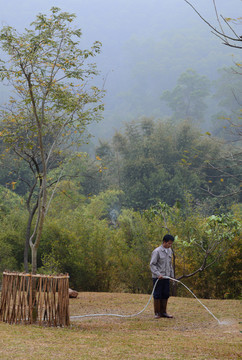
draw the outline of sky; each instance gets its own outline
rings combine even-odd
[[[109,124],[108,128],[114,130],[124,118],[129,120],[134,116],[148,115],[157,116],[158,112],[162,110],[158,104],[160,95],[169,85],[174,86],[180,73],[185,70],[184,61],[190,67],[198,69],[207,76],[214,77],[216,67],[232,64],[231,56],[234,52],[223,45],[221,40],[217,38],[212,34],[210,29],[184,0],[43,0],[0,0],[0,26],[9,25],[14,27],[20,32],[27,28],[38,13],[47,13],[52,6],[60,7],[62,11],[76,14],[75,26],[82,29],[83,35],[80,46],[87,47],[97,40],[102,42],[102,54],[95,60],[101,73],[100,83],[105,82],[105,88],[107,92],[105,102],[104,124]],[[218,13],[226,17],[237,18],[242,15],[242,0],[216,0]],[[191,2],[205,18],[217,27],[216,16],[213,5],[213,0],[191,0]],[[164,64],[170,63],[166,53],[171,53],[171,66],[166,65],[167,69],[156,77],[150,70],[158,71],[157,56],[162,61],[162,57],[166,58]],[[161,84],[160,94],[157,93],[158,80]],[[139,92],[139,88],[146,88],[146,91]],[[201,40],[200,49],[195,46]],[[212,64],[210,69],[207,64],[210,60]],[[173,65],[174,57],[177,62]],[[143,102],[145,106],[138,105]],[[191,51],[191,56],[187,53]]]
[[[0,18],[1,25],[7,24],[10,25],[17,24],[19,29],[30,23],[37,13],[42,12],[47,12],[53,6],[59,7],[64,11],[76,13],[79,22],[87,35],[96,37],[100,35],[120,37],[121,33],[128,35],[132,32],[145,34],[147,31],[146,25],[156,22],[156,29],[173,28],[185,27],[187,22],[196,21],[198,20],[197,16],[188,4],[183,0],[134,0],[130,1],[124,0],[69,0],[68,2],[64,0],[24,0],[20,1],[16,0],[0,0],[1,9]],[[216,0],[218,13],[228,17],[238,17],[242,7],[241,0]],[[215,23],[215,14],[212,0],[190,0],[197,10],[210,21]],[[115,33],[111,35],[110,30],[113,30]],[[118,20],[113,24],[114,18]],[[110,29],[110,23],[114,26]]]

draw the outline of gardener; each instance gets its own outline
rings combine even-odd
[[[158,278],[159,280],[157,283],[153,294],[154,300],[154,306],[155,318],[159,318],[163,317],[168,318],[172,318],[173,316],[167,314],[167,304],[169,296],[169,292],[170,284],[169,279],[162,278],[166,276],[170,277],[174,277],[174,273],[172,265],[172,252],[171,247],[174,241],[174,237],[168,234],[163,237],[163,244],[155,249],[152,253],[150,267],[152,273],[153,283],[154,286]]]

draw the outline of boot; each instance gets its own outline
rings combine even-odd
[[[154,307],[155,319],[157,319],[161,318],[161,304],[160,299],[154,299]]]
[[[168,314],[167,314],[166,310],[167,312],[167,305],[168,299],[162,299],[160,300],[161,304],[161,317],[168,318],[173,318],[173,316]]]

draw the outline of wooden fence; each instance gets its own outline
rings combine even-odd
[[[69,275],[55,275],[51,276],[38,274],[36,275],[25,273],[4,272],[3,274],[1,300],[0,307],[0,321],[6,322],[12,324],[16,324],[20,323],[25,324],[34,324],[52,326],[69,326],[70,322],[69,309]]]

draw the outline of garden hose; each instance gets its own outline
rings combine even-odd
[[[154,291],[159,280],[158,278],[155,283],[151,294],[149,299],[147,303],[143,309],[137,313],[128,315],[114,314],[110,313],[98,314],[75,315],[70,317],[70,319],[82,318],[89,317],[95,317],[108,316],[124,318],[131,318],[139,315],[145,311],[145,310],[148,306],[153,296]],[[167,276],[163,276],[163,279],[169,279],[175,282],[177,282],[183,285],[196,299],[213,317],[219,324],[221,324],[220,320],[199,300],[196,296],[185,284],[178,280]]]

